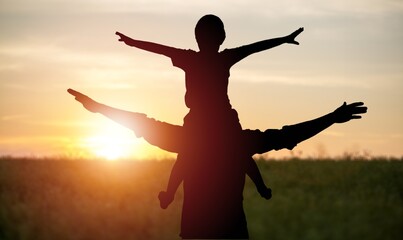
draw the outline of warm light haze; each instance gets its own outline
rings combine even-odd
[[[335,109],[344,102],[364,101],[369,110],[362,119],[331,127],[319,135],[300,144],[292,152],[285,150],[264,154],[269,158],[295,155],[319,157],[340,156],[346,153],[376,156],[403,157],[403,30],[403,0],[391,0],[322,1],[314,0],[300,1],[294,0],[272,1],[242,0],[204,1],[76,0],[0,0],[0,155],[25,156],[49,156],[100,157],[112,160],[122,158],[159,159],[173,156],[135,137],[133,133],[100,115],[87,112],[66,90],[72,88],[108,105],[127,110],[146,113],[155,119],[181,125],[188,110],[184,102],[184,73],[173,66],[169,58],[129,47],[118,41],[117,30],[138,40],[146,40],[185,49],[198,49],[194,36],[194,26],[201,16],[211,13],[220,17],[225,25],[227,37],[221,49],[236,47],[265,39],[285,36],[302,26],[305,30],[297,39],[301,45],[285,45],[250,56],[231,68],[229,94],[232,106],[237,110],[243,128],[256,129],[278,128],[318,117]]]

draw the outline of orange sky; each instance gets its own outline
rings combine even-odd
[[[134,38],[151,41],[186,49],[198,49],[193,34],[194,25],[202,15],[212,13],[222,17],[228,36],[221,49],[234,47],[264,39],[287,35],[301,26],[306,29],[298,38],[300,46],[285,45],[247,58],[232,68],[229,89],[230,102],[238,112],[243,127],[254,129],[280,128],[284,125],[296,123],[318,117],[333,110],[344,102],[364,101],[370,110],[361,120],[333,126],[318,136],[299,145],[292,153],[307,156],[339,156],[346,152],[399,157],[403,155],[403,56],[401,24],[403,20],[403,3],[397,0],[319,1],[254,1],[228,0],[217,3],[184,1],[40,0],[0,0],[0,151],[0,155],[62,155],[79,156],[98,155],[106,157],[165,157],[166,153],[148,145],[142,139],[136,139],[132,133],[99,115],[87,112],[67,94],[66,88],[74,88],[104,103],[127,110],[143,112],[157,119],[182,125],[182,119],[188,111],[184,104],[184,73],[173,67],[169,59],[129,47],[118,42],[114,32],[120,31]],[[278,153],[268,153],[268,157],[291,155],[289,151],[283,150]]]

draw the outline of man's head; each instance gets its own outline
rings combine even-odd
[[[214,15],[209,14],[202,17],[197,23],[195,29],[195,34],[196,40],[201,51],[218,51],[220,46],[224,41],[226,36],[225,32],[224,25],[220,18]]]

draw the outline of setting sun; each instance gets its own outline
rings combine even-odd
[[[109,126],[97,135],[86,137],[83,143],[90,153],[98,157],[104,158],[108,160],[115,160],[121,158],[126,158],[139,151],[141,151],[139,144],[140,144],[140,140],[136,138],[134,134],[130,131],[128,131],[120,126],[114,126],[112,123],[112,126]]]

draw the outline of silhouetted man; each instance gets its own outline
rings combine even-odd
[[[361,118],[360,114],[366,113],[367,109],[361,102],[349,104],[345,103],[334,111],[316,119],[293,125],[286,126],[279,130],[269,129],[263,132],[259,130],[244,130],[228,135],[219,135],[212,139],[207,135],[200,135],[202,139],[195,139],[193,135],[189,135],[184,127],[161,122],[148,117],[144,114],[125,111],[99,103],[84,95],[69,88],[68,92],[88,110],[95,113],[99,113],[133,130],[137,137],[142,137],[151,144],[171,152],[194,151],[192,161],[185,161],[184,182],[184,198],[182,215],[181,234],[182,238],[248,238],[248,233],[245,215],[243,209],[243,190],[246,172],[249,165],[247,160],[251,155],[284,148],[291,149],[301,142],[317,134],[335,123],[344,123],[353,119]]]

